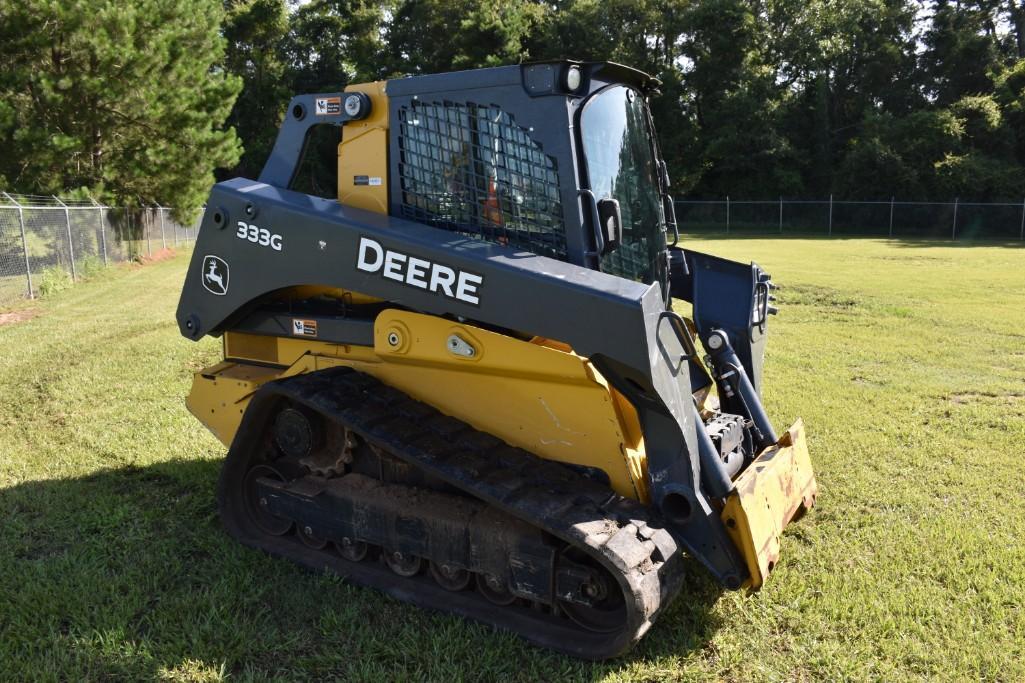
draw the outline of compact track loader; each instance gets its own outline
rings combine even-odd
[[[213,186],[176,316],[184,337],[220,336],[224,360],[196,374],[187,407],[229,448],[217,488],[225,528],[243,543],[319,571],[328,570],[406,601],[506,628],[537,644],[589,659],[617,656],[639,639],[680,590],[685,553],[701,563],[726,589],[759,588],[779,558],[780,533],[790,520],[814,504],[816,489],[801,421],[778,434],[760,402],[763,355],[773,284],[758,265],[732,262],[679,247],[666,164],[660,156],[647,104],[659,82],[622,65],[563,61],[423,76],[349,86],[344,92],[297,96],[291,101],[270,157],[258,180],[236,178]],[[337,200],[291,191],[313,126],[339,126]],[[676,299],[692,304],[690,319],[673,312]]]

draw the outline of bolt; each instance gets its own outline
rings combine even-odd
[[[496,591],[502,589],[502,583],[498,577],[494,575],[486,575],[486,584],[492,589]]]
[[[358,95],[351,95],[345,98],[344,107],[347,114],[352,117],[358,116],[361,112],[362,107],[362,103]]]
[[[387,338],[389,345],[393,346],[398,346],[400,341],[398,334],[394,332],[390,332]]]
[[[303,528],[304,532],[307,536],[311,536],[313,535],[313,531],[311,527],[307,525]]]
[[[343,537],[341,541],[341,544],[346,547],[349,547],[353,545],[353,541],[349,538],[347,537]]]
[[[267,507],[268,505],[268,501],[265,497],[261,497],[259,503],[261,507]]]
[[[714,334],[709,337],[708,341],[708,345],[712,350],[716,350],[720,349],[723,345],[724,339],[718,334]]]

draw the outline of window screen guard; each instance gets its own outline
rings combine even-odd
[[[516,124],[511,116],[497,107],[466,103],[416,101],[399,109],[399,172],[401,187],[400,211],[403,217],[479,239],[524,249],[537,254],[567,260],[565,228],[555,160],[544,153],[526,129]]]

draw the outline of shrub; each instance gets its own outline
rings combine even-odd
[[[78,275],[82,278],[91,278],[96,276],[103,272],[105,268],[102,258],[92,255],[87,255],[80,260],[76,265]]]
[[[70,273],[60,266],[51,266],[43,270],[38,280],[37,288],[39,295],[44,297],[52,295],[71,287],[73,283]]]

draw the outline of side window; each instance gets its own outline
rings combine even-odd
[[[338,199],[338,147],[341,137],[341,127],[328,124],[319,124],[311,127],[307,135],[301,160],[289,189],[328,199]]]
[[[498,108],[466,103],[437,102],[428,103],[416,102],[399,110],[399,171],[401,187],[401,212],[404,217],[484,240],[523,248],[535,253],[565,260],[567,255],[564,222],[555,160],[545,154],[524,128],[515,124],[511,116]]]

